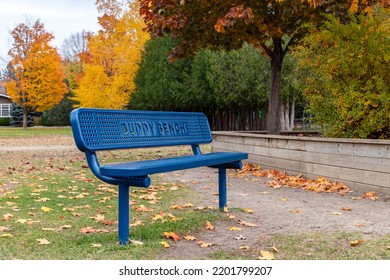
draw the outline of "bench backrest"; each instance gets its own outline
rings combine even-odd
[[[213,140],[207,118],[203,113],[171,112],[143,111],[97,109],[80,108],[72,111],[70,120],[76,144],[79,149],[84,152],[89,151],[151,147],[178,145],[193,145],[209,143]]]

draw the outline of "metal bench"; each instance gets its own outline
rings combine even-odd
[[[81,108],[72,111],[70,119],[76,146],[85,154],[89,166],[94,175],[101,180],[109,184],[118,185],[118,235],[120,244],[127,244],[129,239],[129,186],[149,187],[151,182],[149,175],[153,174],[206,166],[219,169],[219,206],[222,210],[226,205],[227,200],[226,187],[226,168],[240,169],[242,165],[241,160],[247,159],[248,154],[240,152],[219,152],[202,154],[199,144],[212,143],[212,136],[206,115],[199,113],[167,112],[145,111],[93,109]],[[107,150],[170,146],[176,145],[191,145],[194,155],[133,162],[109,164],[100,166],[97,156],[96,151]]]

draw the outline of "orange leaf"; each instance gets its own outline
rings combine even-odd
[[[343,207],[342,210],[345,211],[352,211],[352,208],[347,207]]]
[[[177,241],[181,240],[180,239],[180,238],[176,233],[172,232],[164,232],[163,234],[165,238],[170,239],[171,239],[176,242]]]
[[[3,221],[9,221],[12,217],[13,219],[13,215],[11,214],[4,214],[3,217]]]
[[[216,245],[212,243],[207,243],[203,241],[199,241],[198,244],[201,246],[199,247],[205,248],[210,247]]]

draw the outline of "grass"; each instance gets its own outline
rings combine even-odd
[[[159,175],[152,177],[153,187],[147,189],[131,187],[130,239],[144,243],[141,245],[119,246],[117,239],[117,196],[116,187],[102,183],[93,176],[86,165],[84,155],[77,151],[61,151],[40,153],[36,151],[0,152],[0,259],[66,259],[77,260],[100,259],[159,259],[165,250],[160,243],[164,241],[173,244],[172,240],[164,238],[163,232],[174,232],[182,237],[187,234],[198,233],[203,229],[206,221],[214,223],[227,217],[218,210],[206,207],[202,210],[195,210],[197,205],[204,206],[201,198],[191,188],[181,185],[162,182]],[[390,259],[390,235],[366,238],[359,233],[343,232],[308,232],[294,235],[277,235],[261,240],[253,250],[229,250],[221,249],[209,255],[207,259],[226,260],[245,260],[256,259],[259,255],[259,249],[268,251],[273,247],[279,249],[274,254],[276,259],[286,260],[319,259],[324,260],[343,259]],[[141,149],[128,154],[122,151],[99,153],[102,164],[112,160],[125,161],[170,156],[190,153],[190,149],[179,148]],[[52,136],[68,138],[71,133],[70,128],[38,129],[25,130],[10,128],[0,128],[0,139],[6,137],[14,139],[15,143],[25,140],[31,131],[43,142]],[[352,240],[365,240],[357,246],[351,246]],[[209,151],[210,147],[206,145],[202,150]]]
[[[199,202],[199,198],[193,190],[182,185],[162,183],[158,175],[152,177],[153,186],[148,189],[140,188],[130,188],[131,198],[130,224],[134,224],[130,229],[130,240],[142,241],[143,245],[119,246],[117,239],[117,191],[115,186],[107,185],[95,178],[87,167],[83,153],[74,150],[39,153],[35,151],[12,152],[12,156],[7,152],[0,153],[0,259],[69,259],[73,260],[102,259],[156,259],[165,250],[160,242],[174,242],[162,236],[164,232],[176,232],[180,237],[203,228],[207,220],[212,222],[223,217],[219,210],[211,209],[197,210],[188,203],[196,206]],[[137,150],[132,154],[121,151],[100,153],[102,163],[112,160],[130,160],[188,153],[190,149],[163,149]],[[46,137],[62,135],[69,133],[69,129],[52,130],[43,136],[48,130],[36,129],[42,143]],[[9,137],[12,133],[15,142],[24,140],[21,130],[6,129],[1,131]]]
[[[56,136],[60,135],[60,136],[64,135],[71,136],[72,132],[70,127],[30,127],[26,129],[25,129],[18,127],[0,127],[0,137],[8,137],[6,138],[15,137],[20,138],[24,137],[49,136]]]

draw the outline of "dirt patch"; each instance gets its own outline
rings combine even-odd
[[[342,196],[334,193],[316,193],[304,190],[285,188],[275,189],[268,186],[266,179],[251,176],[243,178],[228,178],[228,205],[230,212],[227,216],[231,214],[235,218],[228,218],[217,223],[214,230],[205,230],[195,234],[197,239],[214,245],[206,248],[200,247],[197,243],[184,240],[174,243],[170,249],[160,256],[161,259],[207,259],[211,253],[222,250],[237,250],[242,246],[248,246],[254,249],[260,249],[264,247],[263,241],[277,234],[287,234],[291,235],[312,232],[361,232],[367,239],[380,235],[390,234],[390,201],[381,197],[375,201],[367,199],[354,200],[358,194],[353,192]],[[189,186],[198,192],[204,200],[204,206],[212,206],[217,207],[218,203],[217,188],[217,174],[215,170],[207,168],[195,169],[166,174],[163,179],[172,182],[178,182]],[[239,221],[257,225],[255,227],[250,227],[243,225]],[[254,213],[246,213],[240,209],[251,209]],[[231,227],[239,227],[241,231],[232,231]]]

